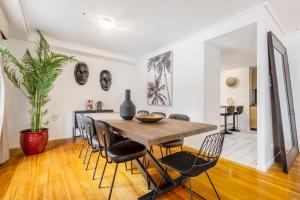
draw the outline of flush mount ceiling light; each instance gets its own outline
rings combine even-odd
[[[106,30],[110,30],[116,27],[119,24],[116,22],[117,21],[113,19],[108,17],[99,17],[96,21],[96,25],[102,29]]]

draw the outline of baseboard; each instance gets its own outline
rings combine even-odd
[[[263,166],[261,170],[263,171],[267,171],[273,164],[275,162],[275,158],[273,158],[264,166]]]

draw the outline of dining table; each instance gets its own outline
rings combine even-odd
[[[170,175],[165,169],[160,162],[158,158],[156,158],[150,150],[151,145],[158,145],[162,143],[174,140],[205,133],[216,130],[217,126],[215,125],[197,122],[193,122],[177,120],[165,118],[158,122],[154,123],[145,123],[141,122],[136,119],[128,120],[124,120],[121,118],[119,113],[90,113],[85,115],[91,117],[95,120],[99,120],[104,121],[111,125],[116,132],[125,137],[140,143],[146,146],[147,148],[146,158],[151,165],[155,168],[164,180],[164,184],[160,184],[155,181],[147,171],[146,167],[138,160],[133,161],[135,165],[143,175],[150,186],[151,190],[142,196],[138,197],[139,200],[148,200],[153,199],[154,193],[156,198],[164,194],[181,185],[185,180],[184,178],[180,177],[173,179]],[[201,141],[199,141],[200,146]]]

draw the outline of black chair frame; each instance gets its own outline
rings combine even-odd
[[[88,147],[89,148],[91,149],[86,168],[86,170],[88,170],[92,154],[98,152],[98,154],[94,170],[93,175],[93,180],[95,180],[95,177],[98,166],[100,156],[101,154],[101,157],[105,158],[102,152],[104,148],[100,145],[99,139],[96,133],[96,131],[94,123],[95,122],[93,118],[86,116],[84,118],[85,123],[86,135],[87,135]],[[86,155],[88,151],[89,150],[87,150]],[[96,143],[96,144],[94,143],[95,141]],[[94,138],[95,140],[92,139]]]
[[[223,130],[222,132],[213,134],[205,137],[204,141],[199,149],[198,153],[186,152],[180,152],[161,158],[162,163],[166,164],[166,170],[168,166],[181,174],[181,180],[188,178],[189,185],[188,189],[190,192],[190,199],[192,199],[193,193],[202,198],[202,196],[192,190],[190,178],[197,176],[204,172],[208,178],[211,185],[218,199],[221,199],[207,171],[208,170],[216,165],[219,158],[221,154],[224,141],[225,133]],[[189,167],[185,166],[183,168],[185,156],[191,156],[195,159]],[[172,162],[172,158],[177,158],[182,159],[183,162]],[[153,193],[153,199],[157,191],[157,190]],[[158,188],[160,183],[159,183],[157,187]],[[187,188],[186,186],[183,187]]]
[[[83,140],[83,143],[81,147],[80,153],[79,154],[79,158],[81,158],[83,150],[87,142],[87,139],[85,133],[86,135],[84,128],[84,124],[83,120],[84,116],[80,114],[77,114],[76,117],[77,122],[78,126],[79,134],[80,134],[80,138],[84,139]],[[84,157],[84,161],[85,163],[86,156]]]
[[[114,133],[113,129],[108,123],[103,121],[97,120],[96,122],[95,120],[96,132],[97,130],[100,145],[103,146],[103,151],[101,151],[101,155],[106,159],[104,167],[98,187],[101,188],[102,183],[106,168],[106,167],[108,163],[111,164],[113,163],[109,158],[107,150],[109,147],[113,145],[112,138],[112,137]],[[112,183],[111,185],[108,199],[110,200],[113,189],[114,184],[118,167],[119,163],[120,162],[116,162],[115,170],[114,171]],[[101,128],[102,130],[102,135],[98,132],[98,128]],[[140,163],[139,159],[136,159],[136,161]],[[126,161],[125,163],[126,168],[127,170]],[[109,137],[106,136],[109,135]],[[132,168],[132,163],[131,166]]]
[[[180,140],[176,140],[165,143],[159,145],[160,147],[161,157],[165,156],[163,154],[162,146],[163,147],[165,148],[165,153],[167,157],[169,151],[169,154],[172,154],[171,149],[171,148],[166,147],[165,144],[170,143],[168,144],[173,143],[179,142],[178,143],[178,145],[174,145],[174,147],[180,147],[182,152],[183,150],[183,146],[182,148],[183,143],[183,139],[178,139]],[[190,118],[188,116],[181,114],[171,114],[170,116],[169,114],[169,119],[172,119],[186,121],[190,121]]]

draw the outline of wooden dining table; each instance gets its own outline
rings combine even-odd
[[[151,191],[138,198],[139,200],[153,199],[153,194],[156,189],[155,198],[156,198],[170,191],[181,184],[184,180],[180,177],[173,180],[167,171],[166,171],[158,160],[149,150],[152,145],[157,145],[162,143],[195,135],[201,134],[212,131],[217,129],[217,125],[214,125],[196,122],[192,122],[170,119],[166,118],[156,123],[143,123],[135,119],[131,120],[124,120],[120,117],[119,113],[99,113],[95,114],[89,114],[85,115],[91,117],[95,120],[101,120],[106,122],[110,124],[114,129],[116,131],[123,136],[140,143],[145,145],[148,148],[146,156],[147,159],[156,170],[160,173],[163,178],[165,182],[159,186],[156,191],[157,184],[147,171],[142,163],[138,160],[134,161],[136,166],[142,173],[148,182],[150,183]],[[199,143],[200,146],[200,140]]]

